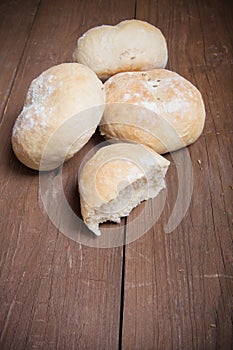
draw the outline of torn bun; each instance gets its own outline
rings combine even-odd
[[[114,222],[119,223],[121,217],[128,216],[132,209],[138,205],[142,201],[155,197],[165,186],[164,178],[170,162],[164,158],[145,146],[139,144],[119,143],[100,148],[95,155],[84,165],[79,175],[79,187],[81,206],[81,210],[84,221],[88,228],[97,235],[101,234],[99,224],[109,220]]]

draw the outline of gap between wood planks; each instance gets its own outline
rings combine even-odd
[[[122,261],[122,270],[121,287],[120,306],[119,328],[119,349],[122,349],[122,339],[123,325],[124,307],[124,300],[125,282],[125,253],[126,235],[126,231],[127,217],[125,217],[124,220],[124,233],[123,242]]]
[[[124,233],[123,242],[122,261],[122,269],[121,288],[120,307],[119,327],[119,350],[123,349],[122,348],[122,344],[123,338],[122,336],[123,332],[123,328],[124,310],[124,302],[125,282],[125,255],[126,251],[125,247],[126,241],[126,233],[127,217],[125,217],[124,220]],[[135,0],[134,7],[134,19],[136,19],[137,9],[137,0]]]

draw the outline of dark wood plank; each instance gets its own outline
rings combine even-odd
[[[169,1],[162,3],[153,1],[137,1],[137,18],[154,23],[161,29],[168,41],[169,58],[167,68],[177,72],[193,82],[202,92],[208,116],[205,127],[204,133],[221,132],[232,130],[231,116],[232,104],[232,92],[231,85],[233,72],[229,68],[232,64],[232,43],[231,34],[233,30],[230,2],[227,1],[220,5],[218,0],[210,2],[206,1]],[[225,114],[223,119],[221,113]],[[166,16],[163,14],[166,10]]]
[[[18,65],[20,61],[28,39],[30,32],[39,4],[39,0],[21,0],[15,1],[9,0],[11,1],[1,1],[0,6],[0,48],[1,46],[0,65],[1,76],[0,85],[0,122],[8,98],[16,75]]]
[[[167,222],[176,200],[178,183],[176,168],[171,156],[167,157],[172,161],[167,177],[167,201],[161,217],[149,232],[137,241],[125,247],[125,268],[123,324],[122,337],[122,349],[232,349],[232,332],[231,315],[233,274],[232,269],[232,164],[231,152],[232,148],[232,82],[231,67],[232,52],[230,30],[232,26],[229,2],[220,7],[220,2],[172,1],[138,1],[136,10],[137,18],[147,20],[161,28],[169,43],[169,68],[178,72],[194,83],[201,91],[205,100],[207,115],[204,133],[196,143],[189,147],[194,177],[194,190],[189,209],[180,225],[170,234],[165,233]],[[147,219],[152,217],[162,202],[162,198],[152,201],[150,206],[136,208],[127,221],[132,223],[141,213],[142,228]],[[126,236],[139,233],[141,227],[135,224],[130,230],[127,225]],[[180,156],[185,151],[179,151]]]
[[[21,165],[14,156],[10,144],[10,137],[13,124],[22,107],[25,94],[31,80],[48,67],[61,62],[69,62],[78,36],[90,27],[104,23],[115,23],[134,15],[134,1],[121,2],[120,7],[117,1],[99,1],[95,3],[91,1],[41,1],[40,6],[19,66],[14,67],[17,72],[12,90],[5,109],[1,125],[0,174],[1,209],[0,222],[0,271],[1,275],[0,286],[0,349],[94,349],[117,349],[119,341],[121,285],[122,269],[122,247],[107,249],[96,249],[81,245],[59,233],[49,220],[43,206],[38,189],[38,174]],[[74,210],[78,213],[78,200],[76,178],[78,168],[82,158],[98,140],[94,138],[73,160],[64,166],[64,185],[67,196]],[[10,49],[14,47],[14,41],[9,38],[7,44]],[[117,233],[122,234],[124,227],[120,226]],[[57,174],[53,172],[50,176],[55,178]]]

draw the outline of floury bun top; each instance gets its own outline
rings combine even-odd
[[[166,40],[160,30],[154,26],[146,22],[133,19],[123,21],[114,26],[108,25],[104,25],[92,28],[85,33],[78,39],[77,46],[73,54],[73,60],[86,65],[94,71],[101,79],[105,79],[119,72],[132,71],[140,71],[158,68],[164,68],[167,63],[168,57]]]
[[[12,143],[13,149],[18,159],[27,166],[36,170],[51,170],[56,168],[79,151],[94,133],[103,113],[104,108],[105,96],[102,83],[98,78],[95,73],[86,66],[75,63],[65,63],[49,68],[33,80],[29,88],[22,111],[16,120],[12,134]]]
[[[191,144],[197,140],[203,130],[205,119],[205,110],[203,100],[200,92],[191,82],[174,72],[163,69],[156,69],[145,72],[128,72],[120,73],[115,75],[105,82],[106,106],[100,127],[101,134],[105,136],[107,139],[112,138],[136,142],[147,145],[160,154],[177,150]]]

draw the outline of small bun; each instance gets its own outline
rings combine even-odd
[[[161,154],[184,147],[194,142],[200,135],[204,127],[205,115],[204,105],[201,94],[194,85],[176,73],[162,69],[157,69],[141,73],[141,72],[120,73],[112,77],[105,83],[106,101],[106,108],[102,119],[100,128],[101,134],[107,138],[113,138],[137,142],[147,145],[157,152]]]
[[[164,178],[170,162],[164,158],[145,146],[137,144],[121,143],[117,143],[102,148],[86,163],[81,171],[79,178],[79,188],[82,214],[84,221],[90,230],[92,230],[96,235],[100,235],[99,224],[108,221],[108,220],[119,223],[121,217],[128,216],[131,210],[144,200],[155,197],[165,186]]]
[[[102,79],[106,79],[111,76],[117,73],[127,71],[139,71],[157,68],[163,68],[166,66],[168,57],[166,40],[159,29],[152,25],[146,22],[132,19],[123,21],[114,26],[104,25],[93,28],[89,30],[78,40],[76,49],[73,54],[74,61],[79,62],[88,66]]]
[[[94,72],[87,67],[83,65],[75,63],[65,63],[50,68],[44,72],[38,77],[32,81],[27,94],[23,110],[18,117],[13,128],[12,139],[12,143],[13,149],[18,159],[27,166],[33,169],[40,170],[50,170],[56,168],[64,161],[72,157],[90,138],[95,131],[103,114],[105,98],[103,85]],[[41,164],[42,156],[45,158]]]

